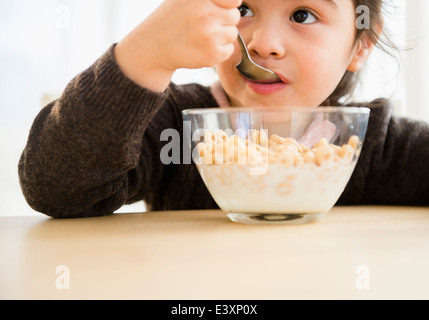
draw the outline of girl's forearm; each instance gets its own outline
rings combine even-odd
[[[34,121],[28,141],[19,164],[19,176],[23,192],[29,204],[36,210],[54,217],[81,217],[105,215],[113,212],[126,202],[132,193],[129,181],[131,172],[135,172],[139,162],[143,135],[149,123],[165,100],[165,94],[158,94],[135,85],[118,68],[113,57],[113,47],[93,65],[70,82],[60,99],[52,103],[43,109]],[[134,184],[132,189],[140,189],[140,185]],[[133,181],[142,181],[134,176]]]

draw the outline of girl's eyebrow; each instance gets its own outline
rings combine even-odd
[[[338,8],[338,4],[333,0],[323,0],[326,2],[330,5],[335,7]]]
[[[335,0],[321,0],[322,1],[328,5],[334,7],[334,8],[338,8],[338,5]],[[304,0],[299,0],[299,2],[302,2],[306,0]],[[319,1],[320,1],[320,0],[316,0]]]

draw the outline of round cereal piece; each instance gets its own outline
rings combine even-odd
[[[265,148],[261,148],[259,152],[261,157],[262,163],[265,164],[269,162],[270,152],[271,151]]]
[[[283,144],[286,140],[286,139],[278,135],[274,134],[270,136],[269,141],[270,142],[276,144]]]
[[[268,147],[268,137],[266,131],[261,130],[260,133],[260,138],[259,136],[260,141],[259,141],[261,146]]]
[[[305,152],[308,151],[308,147],[307,149],[304,145],[300,144],[299,146],[298,144],[297,151],[298,151],[300,155],[304,155]]]
[[[237,146],[237,150],[235,154],[234,152],[234,162],[238,164],[246,164],[247,160],[247,148],[244,142],[242,140]]]
[[[311,150],[304,153],[304,162],[308,164],[311,163],[315,163],[315,156],[314,154]]]
[[[285,148],[285,146],[283,145],[278,145],[272,150],[274,154],[278,155],[284,152]]]
[[[321,182],[325,182],[329,180],[330,176],[330,172],[325,170],[325,171],[319,173],[318,176],[318,180]]]
[[[311,151],[311,149],[302,144],[300,144],[300,150],[302,151],[299,151],[303,154],[304,154],[309,151]]]
[[[204,136],[205,142],[210,143],[215,143],[216,141],[216,136],[212,131],[208,131],[206,132],[205,132]]]
[[[294,166],[296,167],[300,167],[303,163],[304,165],[304,158],[300,155],[302,154],[294,154],[293,156],[294,162]]]
[[[295,154],[299,154],[299,147],[296,145],[292,143],[285,142],[282,146],[285,148],[283,149],[291,152]]]
[[[226,143],[218,143],[217,145],[216,143],[214,150],[214,154],[215,164],[224,164],[226,161]]]
[[[338,154],[335,154],[334,158],[334,162],[337,163],[342,161],[342,157]]]
[[[281,144],[283,145],[279,145],[272,151],[277,155],[283,154],[285,153],[290,154],[290,153],[294,154],[298,154],[298,150],[297,149],[294,145],[288,144]]]
[[[235,163],[238,156],[238,151],[240,147],[240,144],[244,146],[244,144],[238,136],[234,135],[229,137],[228,138],[225,143],[226,145],[226,149],[225,147],[227,161],[229,161]]]
[[[335,155],[340,155],[341,151],[342,148],[340,146],[331,144],[331,146],[334,150],[335,151]]]
[[[351,146],[347,144],[343,146],[340,154],[341,158],[348,160],[352,159],[355,153],[355,149]]]
[[[251,138],[252,142],[258,145],[267,146],[268,144],[268,139],[267,135],[264,130],[253,130],[251,136]]]
[[[232,135],[228,137],[227,138],[227,143],[229,143],[238,144],[240,139],[240,137],[236,135]]]
[[[226,162],[227,164],[231,164],[235,163],[235,157],[238,152],[238,146],[232,141],[228,140],[226,143],[226,149],[225,147],[226,155]]]
[[[353,149],[357,149],[360,142],[360,141],[359,137],[358,137],[354,135],[355,136],[351,136],[348,142],[348,143]]]
[[[276,188],[276,193],[281,196],[286,196],[290,195],[293,191],[293,187],[291,183],[287,182],[286,182],[279,184]]]
[[[198,153],[201,158],[205,157],[204,156],[205,150],[205,145],[207,144],[203,143],[199,143],[196,145],[197,151]]]
[[[314,153],[316,162],[320,167],[324,162],[332,161],[334,159],[335,153],[333,147],[332,149],[329,145],[325,145],[327,146],[320,147],[316,149]]]
[[[252,144],[247,147],[247,164],[252,166],[257,165],[259,164],[261,160],[261,156],[259,151],[258,150],[256,145]]]
[[[298,148],[299,146],[299,144],[295,139],[291,138],[286,138],[284,143],[289,144],[291,144]]]
[[[223,142],[227,140],[228,136],[223,130],[216,130],[215,134],[216,138],[216,142]]]
[[[204,151],[203,162],[206,164],[214,164],[214,158],[213,145],[211,144],[205,144],[204,147]]]
[[[271,150],[268,150],[268,159],[269,163],[275,163],[276,157],[275,153]]]
[[[278,163],[283,166],[287,168],[293,167],[295,164],[294,156],[292,153],[288,152],[282,152],[284,153],[279,153],[276,158]]]
[[[285,178],[289,181],[292,181],[296,179],[296,175],[290,175]]]
[[[314,147],[315,148],[319,148],[324,147],[329,145],[329,143],[327,139],[326,138],[322,138]]]
[[[256,143],[254,144],[259,144],[259,131],[255,129],[256,130],[252,130],[251,135],[251,142]]]
[[[268,147],[270,150],[274,150],[278,145],[278,142],[277,144],[274,140],[273,142],[271,139],[268,141]]]

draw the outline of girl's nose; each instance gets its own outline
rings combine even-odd
[[[274,23],[270,23],[270,24],[260,27],[254,30],[252,40],[248,44],[248,49],[251,55],[255,56],[259,56],[262,58],[266,58],[270,57],[279,58],[284,57],[286,53],[285,44],[285,37],[283,31],[276,27]]]

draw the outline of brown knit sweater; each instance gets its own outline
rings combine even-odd
[[[19,177],[24,196],[32,208],[50,216],[60,218],[101,216],[111,214],[125,204],[144,200],[150,210],[185,210],[218,208],[208,191],[193,164],[165,165],[160,161],[160,151],[167,142],[160,142],[161,131],[170,127],[182,133],[182,110],[192,108],[219,107],[208,88],[195,84],[179,86],[173,84],[162,94],[150,91],[135,84],[122,73],[115,61],[112,47],[96,63],[72,80],[61,97],[44,108],[36,118],[30,132],[27,145],[19,162]],[[429,205],[429,166],[425,163],[429,157],[429,124],[392,116],[392,108],[386,100],[380,99],[364,105],[372,109],[366,140],[356,169],[338,204],[345,205],[364,204]]]

